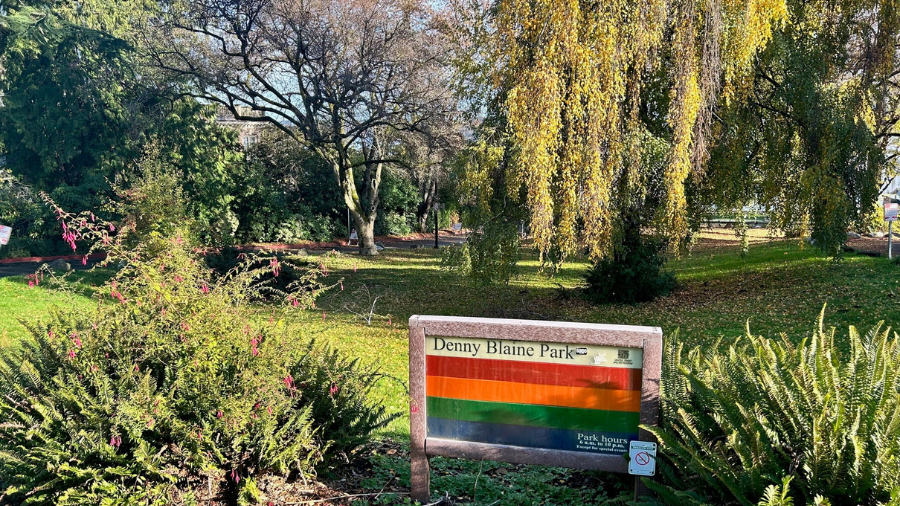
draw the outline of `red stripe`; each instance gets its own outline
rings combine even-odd
[[[635,369],[516,361],[437,356],[429,355],[426,359],[426,374],[430,376],[439,376],[470,379],[579,387],[599,388],[621,390],[640,390],[642,383],[642,369]]]

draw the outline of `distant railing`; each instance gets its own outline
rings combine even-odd
[[[713,218],[702,221],[709,228],[734,228],[740,221],[739,219],[727,218]],[[758,228],[767,227],[771,221],[767,218],[758,218],[754,219],[745,219],[744,222],[749,228]]]

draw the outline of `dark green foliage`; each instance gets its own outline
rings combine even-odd
[[[293,243],[304,240],[327,241],[346,233],[346,207],[334,182],[335,178],[333,171],[320,157],[271,131],[263,131],[262,142],[249,149],[247,165],[234,174],[236,192],[232,206],[239,222],[237,237],[241,242],[270,242]]]
[[[637,238],[624,242],[611,258],[604,258],[596,262],[585,275],[587,296],[592,300],[603,303],[611,302],[634,303],[649,301],[668,294],[675,288],[677,283],[674,273],[664,270],[665,258],[665,244],[659,241],[638,236]]]
[[[834,330],[825,331],[821,318],[813,336],[795,345],[785,336],[775,341],[751,334],[721,351],[702,352],[698,347],[685,354],[677,338],[668,341],[664,355],[662,428],[648,428],[660,439],[665,460],[660,464],[670,486],[649,483],[664,504],[792,504],[875,505],[900,501],[900,366],[900,339],[879,325],[862,336],[851,326],[847,340],[836,340]]]
[[[16,173],[28,178],[27,182],[48,190],[61,186],[80,186],[85,180],[103,176],[103,160],[107,153],[123,150],[123,132],[128,131],[127,96],[132,92],[121,85],[132,81],[128,58],[131,48],[122,40],[102,32],[75,25],[62,19],[52,12],[25,7],[8,14],[0,24],[0,46],[4,59],[4,72],[0,83],[3,93],[3,106],[0,110],[0,134],[7,149],[7,164]]]
[[[281,291],[258,279],[281,268],[276,258],[252,255],[224,275],[215,277],[177,236],[170,239],[162,251],[156,243],[152,257],[142,245],[132,252],[123,248],[124,237],[117,236],[109,244],[113,261],[126,260],[127,266],[96,291],[94,307],[60,310],[45,324],[27,326],[34,339],[15,351],[8,347],[0,359],[0,493],[11,501],[31,504],[172,503],[184,478],[203,474],[224,479],[234,489],[254,483],[245,479],[266,473],[309,474],[336,452],[346,456],[371,432],[392,420],[381,407],[374,406],[365,396],[380,375],[305,339],[302,328],[292,327],[268,313],[256,314],[249,302],[264,296],[272,300],[276,295],[286,311],[308,308],[322,287],[315,269],[307,269],[302,283],[290,284]],[[87,239],[110,237],[107,224],[60,212],[62,220]]]
[[[67,209],[96,211],[114,194],[108,182],[134,176],[132,163],[154,144],[165,154],[165,162],[177,167],[178,182],[191,197],[189,207],[199,226],[198,233],[209,243],[227,242],[234,234],[234,221],[228,207],[233,189],[229,176],[240,157],[233,134],[213,123],[210,108],[178,94],[176,83],[159,84],[147,69],[139,69],[137,50],[127,41],[130,21],[147,12],[149,2],[137,1],[127,3],[90,0],[83,2],[12,2],[0,18],[0,53],[4,69],[0,81],[3,105],[0,109],[0,135],[6,167],[24,183],[50,194],[56,202]],[[18,224],[33,240],[19,245],[28,253],[65,253],[65,242],[54,239],[49,211],[42,206],[43,211]]]
[[[379,189],[379,195],[380,199],[379,210],[375,225],[375,235],[408,235],[416,229],[416,209],[420,199],[417,189],[406,177],[393,171],[385,171]]]
[[[333,168],[319,156],[274,132],[264,131],[261,142],[248,151],[248,164],[234,173],[235,195],[232,206],[239,224],[237,236],[240,241],[294,243],[301,241],[330,241],[338,237],[347,237],[347,206],[336,184]],[[379,187],[379,211],[375,225],[375,235],[403,235],[411,233],[415,226],[415,212],[419,199],[416,187],[400,173],[386,170]]]

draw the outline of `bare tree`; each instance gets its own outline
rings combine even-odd
[[[374,228],[379,202],[379,187],[385,166],[402,163],[394,143],[413,135],[428,135],[424,126],[434,118],[449,113],[449,74],[444,64],[442,34],[431,25],[432,13],[423,0],[169,0],[147,44],[154,48],[151,57],[156,66],[189,83],[193,93],[206,100],[226,106],[237,119],[269,122],[294,140],[310,148],[329,162],[358,229],[361,255],[375,255]]]
[[[426,135],[407,136],[400,144],[401,150],[399,154],[405,162],[404,171],[409,180],[416,186],[419,198],[416,211],[417,226],[420,232],[426,232],[426,223],[429,213],[437,199],[438,190],[447,178],[452,161],[465,144],[461,126],[449,117],[442,117],[430,122],[425,126]]]

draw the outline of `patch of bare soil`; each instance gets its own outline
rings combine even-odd
[[[696,235],[696,242],[691,246],[692,251],[703,251],[724,248],[735,248],[740,246],[740,239],[733,228],[701,228]],[[757,229],[748,229],[747,234],[750,245],[763,243],[778,240],[783,240],[785,237],[782,232],[763,228]]]
[[[336,505],[345,506],[354,501],[373,502],[384,496],[401,497],[408,495],[409,489],[402,486],[396,475],[386,480],[380,490],[374,491],[363,486],[363,481],[372,478],[374,473],[366,456],[376,453],[408,459],[408,450],[404,450],[403,446],[392,441],[374,443],[361,449],[352,463],[337,467],[330,476],[317,479],[290,478],[274,475],[265,476],[257,479],[257,486],[260,492],[261,504],[268,506]],[[231,477],[224,474],[200,479],[192,479],[181,486],[182,490],[191,490],[201,506],[232,506],[236,504],[235,487]],[[179,504],[178,496],[173,498]]]
[[[879,256],[888,257],[888,237],[880,238],[862,237],[857,239],[851,239],[847,241],[847,247],[850,251],[873,256]],[[892,251],[894,256],[900,256],[900,238],[894,236]]]

